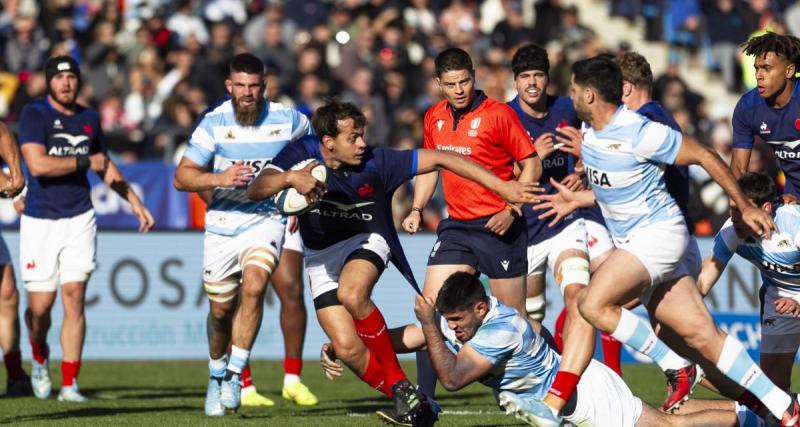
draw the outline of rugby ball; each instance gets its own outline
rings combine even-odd
[[[285,216],[293,216],[300,215],[307,212],[316,207],[316,204],[310,204],[304,195],[300,194],[297,190],[292,187],[288,187],[277,193],[274,197],[274,202],[279,212]],[[312,176],[321,182],[325,182],[327,176],[325,164],[320,164],[311,170]],[[299,170],[304,168],[310,163],[316,161],[316,159],[306,159],[292,166],[290,170]]]

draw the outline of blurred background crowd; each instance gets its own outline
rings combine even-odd
[[[427,108],[441,99],[433,74],[433,58],[446,47],[458,46],[473,54],[478,84],[491,98],[506,101],[515,96],[509,63],[516,47],[532,41],[548,48],[551,64],[549,93],[567,95],[571,62],[600,53],[632,49],[626,38],[663,46],[665,58],[649,58],[656,74],[653,97],[672,112],[687,136],[713,146],[726,161],[730,157],[732,105],[712,106],[702,87],[690,89],[686,69],[711,73],[733,97],[755,86],[751,63],[741,57],[738,46],[751,35],[767,30],[800,35],[800,1],[772,0],[594,0],[575,1],[544,0],[3,0],[0,12],[0,118],[13,128],[25,103],[46,93],[43,64],[50,55],[69,54],[82,63],[83,83],[79,101],[98,110],[111,153],[120,164],[144,161],[177,162],[197,116],[211,103],[225,95],[223,82],[230,57],[247,50],[262,58],[268,68],[268,99],[294,106],[309,115],[329,96],[356,103],[368,116],[368,144],[410,149],[422,145],[422,118]],[[708,177],[693,170],[692,209],[701,235],[712,234],[727,216],[727,199]],[[751,169],[765,171],[781,179],[774,156],[762,143],[754,153]],[[626,22],[620,43],[610,43],[602,37],[610,21]],[[399,217],[408,212],[410,186],[397,192],[395,211]],[[426,224],[433,229],[444,208],[438,201],[426,213]]]

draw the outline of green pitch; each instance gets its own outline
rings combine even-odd
[[[319,406],[305,408],[296,406],[280,398],[282,367],[280,362],[253,362],[253,374],[259,391],[276,401],[276,405],[268,408],[243,408],[236,414],[217,419],[204,417],[203,408],[207,371],[205,362],[88,362],[84,363],[80,377],[80,389],[92,400],[87,404],[67,404],[56,401],[60,378],[58,369],[52,369],[54,392],[49,401],[40,401],[32,397],[20,398],[0,398],[0,424],[32,426],[36,425],[81,426],[89,425],[162,427],[176,425],[195,426],[199,425],[324,426],[373,426],[382,424],[373,416],[374,411],[388,406],[389,402],[376,392],[368,388],[350,373],[336,381],[328,381],[315,361],[306,361],[303,380],[320,399]],[[441,419],[441,426],[520,425],[514,419],[506,416],[497,409],[489,389],[480,385],[474,385],[456,393],[439,390],[439,401],[445,411]],[[652,405],[659,405],[664,396],[664,377],[654,365],[624,367],[625,378],[635,393]],[[413,363],[404,363],[407,372],[414,372]],[[710,393],[702,390],[695,396],[712,397]],[[796,369],[794,385],[798,383],[798,373]],[[57,368],[61,365],[56,362],[51,365]],[[4,374],[0,381],[5,382]]]

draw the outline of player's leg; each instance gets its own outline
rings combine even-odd
[[[528,269],[526,279],[526,290],[525,309],[528,319],[534,322],[541,323],[545,316],[546,308],[546,297],[545,293],[546,289],[545,271],[546,265],[544,261],[546,255],[542,249],[543,244],[528,244],[527,251]]]
[[[301,405],[315,405],[318,401],[317,397],[302,383],[300,377],[302,366],[302,352],[306,329],[307,314],[303,296],[303,289],[302,270],[303,256],[302,252],[292,249],[288,249],[289,238],[287,237],[284,244],[280,262],[272,277],[273,286],[280,300],[280,323],[284,341],[284,379],[282,393],[282,397]]]
[[[654,305],[654,313],[659,322],[671,328],[702,356],[715,364],[721,372],[744,387],[764,403],[771,413],[779,419],[798,420],[798,406],[795,400],[771,381],[748,355],[742,344],[716,327],[692,279],[686,275],[678,280],[664,284],[655,290],[649,303]]]
[[[792,368],[797,351],[800,346],[800,319],[790,315],[778,313],[776,309],[775,301],[782,297],[776,288],[762,285],[760,292],[761,312],[761,330],[760,365],[766,375],[779,387],[784,390],[790,390]]]
[[[760,366],[769,379],[778,387],[784,390],[790,390],[792,368],[794,363],[796,352],[786,353],[767,353],[762,349],[760,356]],[[797,343],[797,339],[788,339]]]
[[[10,396],[17,396],[30,395],[32,392],[30,379],[22,368],[20,345],[20,328],[18,311],[19,307],[19,295],[16,288],[13,270],[5,243],[0,239],[0,262],[5,261],[0,267],[0,347],[2,347],[4,363],[7,373],[7,384],[6,393]],[[6,256],[2,257],[3,247]]]
[[[471,224],[473,228],[469,234],[471,249],[478,261],[478,270],[487,275],[492,295],[504,304],[517,310],[521,316],[526,317],[526,279],[528,271],[527,242],[527,226],[524,218],[518,217],[512,224],[503,236],[496,235],[480,224]]]
[[[223,416],[226,412],[220,400],[221,386],[228,365],[228,348],[231,340],[232,324],[233,315],[237,305],[238,290],[240,278],[237,273],[222,280],[216,281],[208,281],[204,283],[204,288],[209,299],[209,312],[207,316],[207,331],[209,351],[209,378],[204,406],[205,414],[209,416]],[[214,270],[205,270],[209,273]],[[213,267],[206,265],[207,269]]]
[[[680,427],[739,427],[740,425],[737,413],[733,409],[725,410],[709,409],[687,414],[670,414],[664,413],[653,408],[643,403],[642,413],[635,425],[637,427],[659,427],[663,426]],[[733,402],[728,401],[729,406],[733,406]]]
[[[56,291],[40,291],[34,289],[43,289],[36,286],[31,286],[26,282],[28,304],[25,314],[25,320],[32,352],[32,363],[31,378],[34,395],[40,399],[47,399],[51,392],[52,385],[49,370],[49,347],[47,343],[47,337],[51,324],[51,311],[56,299]]]

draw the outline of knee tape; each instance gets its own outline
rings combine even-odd
[[[590,265],[588,260],[578,257],[571,257],[573,258],[568,258],[561,262],[560,267],[555,277],[563,295],[565,285],[580,284],[585,286],[589,284],[590,276]]]
[[[534,320],[540,321],[544,318],[545,314],[546,303],[544,293],[536,296],[527,298],[525,304],[527,313],[530,318]]]

